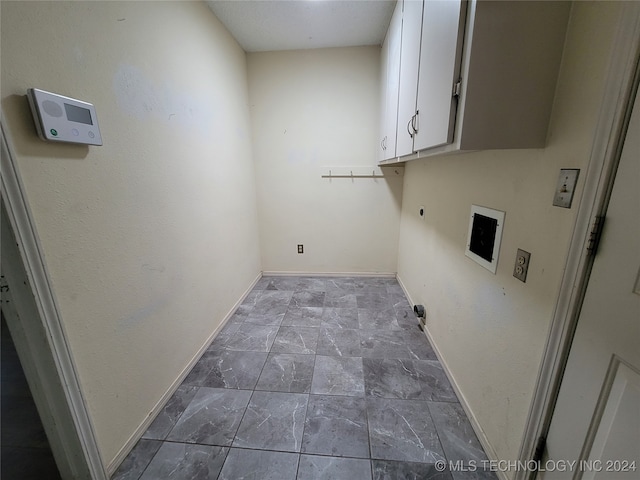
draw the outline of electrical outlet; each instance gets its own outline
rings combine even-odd
[[[298,244],[297,247],[297,252],[298,254],[302,254],[304,253],[304,249],[303,244]]]
[[[526,279],[530,262],[530,253],[520,249],[518,249],[517,252],[515,264],[513,274],[514,277],[522,281],[522,282],[526,282]]]

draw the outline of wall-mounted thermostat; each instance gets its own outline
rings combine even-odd
[[[27,90],[27,95],[39,137],[44,140],[94,145],[103,145],[94,106],[89,103],[38,89],[31,88]]]

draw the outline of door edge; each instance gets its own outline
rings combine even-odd
[[[640,4],[625,1],[618,22],[606,82],[593,142],[582,196],[577,214],[563,275],[526,424],[518,460],[525,463],[534,459],[539,440],[547,435],[574,333],[593,263],[593,257],[587,250],[591,229],[596,218],[605,213],[613,183],[623,141],[639,79],[640,63]],[[535,479],[537,471],[516,471],[515,480]]]
[[[25,332],[25,347],[21,356],[26,355],[33,363],[35,375],[31,375],[29,382],[34,382],[42,393],[36,401],[41,403],[37,408],[52,413],[51,418],[43,417],[43,423],[49,423],[48,428],[56,433],[51,441],[53,451],[64,452],[55,459],[66,464],[59,467],[62,473],[70,471],[75,478],[89,478],[95,480],[106,480],[107,476],[97,443],[94,430],[81,389],[75,364],[68,344],[44,259],[36,228],[29,208],[7,128],[4,112],[0,112],[1,171],[0,188],[8,222],[16,243],[13,247],[19,257],[15,263],[27,282],[23,299],[32,304],[38,321],[36,327],[46,339],[44,347],[29,332]],[[58,377],[53,386],[40,377],[43,369],[37,366],[49,365]],[[78,452],[73,448],[78,444],[83,452]],[[17,290],[13,296],[18,302]],[[53,442],[60,443],[54,446]]]

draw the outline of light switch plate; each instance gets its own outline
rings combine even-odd
[[[561,169],[554,197],[553,205],[565,208],[570,208],[571,206],[580,169]]]

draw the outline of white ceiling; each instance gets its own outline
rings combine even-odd
[[[211,0],[206,2],[215,15],[227,28],[246,52],[372,45],[382,44],[395,4],[395,0],[221,0]]]

